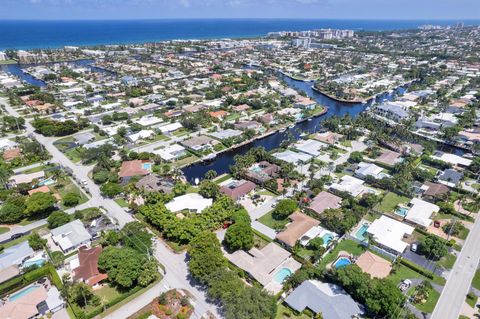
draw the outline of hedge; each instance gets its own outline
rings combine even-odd
[[[415,271],[428,278],[433,280],[435,276],[434,277],[434,273],[423,268],[406,259],[402,258],[400,258],[400,263],[409,268]]]
[[[2,297],[14,289],[22,287],[32,283],[37,280],[43,277],[48,276],[49,278],[56,287],[61,288],[63,284],[55,269],[52,264],[48,263],[42,267],[32,270],[20,276],[11,279],[1,284],[0,285],[0,295]]]

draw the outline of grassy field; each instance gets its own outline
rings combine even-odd
[[[178,167],[182,167],[192,163],[198,160],[198,157],[194,155],[187,157],[174,162],[174,165]]]
[[[80,153],[76,147],[65,152],[65,154],[72,162],[76,163],[80,162],[82,158],[81,159]]]
[[[57,179],[57,183],[54,185],[50,186],[51,191],[54,193],[58,193],[62,199],[63,199],[66,194],[70,193],[74,193],[79,195],[80,196],[79,205],[84,203],[88,201],[88,197],[77,187],[69,177],[61,177]]]
[[[294,311],[282,304],[279,304],[277,308],[277,313],[275,319],[287,319],[291,318],[296,319],[308,319],[311,318],[307,315],[302,313],[298,315],[295,314]]]
[[[391,192],[388,192],[384,197],[380,203],[375,206],[375,210],[385,213],[393,212],[393,211],[397,205],[401,204],[405,204],[409,202],[410,200],[409,198],[397,195]]]
[[[231,178],[232,176],[229,174],[223,174],[219,176],[213,181],[217,184],[219,184]]]
[[[95,294],[100,297],[100,300],[106,303],[121,295],[121,293],[117,291],[117,289],[113,287],[106,285],[105,286],[97,290],[95,290]]]
[[[278,220],[273,217],[273,211],[271,211],[260,218],[257,220],[261,223],[273,229],[278,230],[283,229],[288,222],[289,222],[288,219]]]
[[[401,264],[399,264],[396,266],[396,270],[391,272],[389,276],[386,278],[392,281],[397,285],[402,281],[406,279],[413,279],[418,278],[416,279],[430,280],[430,279],[417,272],[416,271]],[[431,281],[440,285],[444,285],[445,284],[445,280],[443,277],[435,276],[433,280],[431,280]]]
[[[8,232],[10,229],[7,227],[0,227],[0,234],[2,234]]]
[[[425,303],[421,304],[414,304],[415,307],[419,310],[423,312],[430,313],[432,313],[438,300],[440,296],[440,293],[434,289],[430,289],[429,291],[429,295]]]

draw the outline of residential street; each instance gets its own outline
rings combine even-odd
[[[447,279],[447,282],[439,299],[431,318],[434,319],[457,319],[459,316],[461,308],[464,302],[480,260],[480,250],[478,247],[478,243],[480,243],[480,219],[478,215],[473,227],[460,253],[454,266]]]

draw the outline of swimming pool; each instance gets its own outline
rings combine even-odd
[[[359,228],[355,234],[355,236],[358,240],[362,241],[366,240],[365,235],[369,227],[369,225],[365,223]]]
[[[36,185],[41,186],[46,186],[54,184],[56,182],[51,178],[47,178],[49,179],[46,179],[42,181],[41,181]]]
[[[12,302],[22,297],[39,288],[41,286],[33,285],[12,295],[11,297],[10,295],[9,301]]]
[[[405,217],[408,213],[408,209],[404,207],[400,207],[396,209],[394,213],[397,215],[402,216],[400,217]]]
[[[342,257],[338,258],[334,265],[334,266],[336,269],[343,268],[351,264],[351,260],[349,258],[345,257]]]
[[[334,236],[330,233],[328,233],[322,236],[323,241],[323,245],[324,247],[328,246],[328,244],[332,241]]]
[[[275,274],[274,279],[277,283],[283,283],[284,280],[288,277],[292,275],[292,271],[290,269],[286,268],[282,268]]]
[[[41,266],[47,261],[43,258],[40,259],[32,260],[25,261],[23,264],[23,267],[29,267],[34,265]]]
[[[142,166],[142,168],[147,170],[151,170],[152,164],[150,163],[143,163]]]

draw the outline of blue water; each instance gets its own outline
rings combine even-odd
[[[363,241],[367,238],[365,238],[365,233],[366,233],[369,227],[369,225],[368,224],[364,224],[358,229],[355,235],[355,236],[358,240]]]
[[[402,207],[395,209],[395,214],[401,216],[401,217],[405,217],[407,215],[408,211],[408,210],[409,209]]]
[[[324,247],[328,246],[328,244],[332,241],[333,237],[333,235],[329,233],[327,234],[326,234],[322,237],[323,241],[323,245]]]
[[[142,168],[147,170],[151,170],[151,168],[152,164],[150,163],[143,163],[142,166]]]
[[[416,28],[423,24],[448,25],[454,25],[459,21],[447,20],[350,20],[316,19],[166,19],[164,20],[121,20],[99,21],[28,21],[14,20],[0,21],[0,50],[9,49],[57,48],[67,45],[86,45],[138,43],[177,39],[232,38],[262,36],[269,32],[287,30],[298,31],[319,28],[332,28],[362,30],[380,30],[409,29]],[[480,20],[465,20],[465,25],[480,25]]]
[[[27,261],[23,263],[24,268],[25,267],[29,267],[34,265],[38,266],[42,266],[46,261],[45,259],[40,259],[32,261]]]
[[[345,257],[340,257],[335,263],[335,265],[334,265],[336,269],[343,268],[351,264],[351,263],[350,259]]]
[[[290,269],[286,268],[282,268],[275,274],[274,279],[277,283],[283,283],[284,280],[291,275],[292,275],[292,271]]]
[[[8,300],[12,302],[26,295],[34,290],[39,288],[39,286],[33,285],[19,292],[12,295]]]

